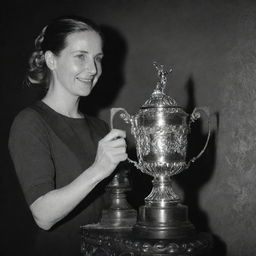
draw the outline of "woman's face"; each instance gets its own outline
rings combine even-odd
[[[66,47],[62,50],[58,56],[54,56],[54,62],[55,64],[52,70],[53,74],[53,82],[55,88],[62,91],[62,93],[66,93],[69,95],[77,97],[81,96],[85,96],[89,95],[92,89],[95,85],[99,78],[102,72],[101,61],[103,57],[102,46],[102,40],[99,34],[94,31],[86,31],[82,32],[76,32],[69,35],[66,39]]]

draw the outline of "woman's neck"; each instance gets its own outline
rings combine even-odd
[[[60,97],[59,95],[57,96],[56,94],[47,92],[47,93],[43,99],[42,100],[42,101],[57,112],[68,117],[75,118],[79,118],[83,117],[83,114],[80,113],[78,109],[79,102],[80,98],[78,97],[68,98],[67,100],[67,97]]]

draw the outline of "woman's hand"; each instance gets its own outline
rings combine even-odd
[[[125,131],[116,129],[113,129],[102,139],[99,141],[95,161],[93,165],[95,168],[99,169],[102,176],[101,178],[103,179],[110,175],[121,161],[127,160],[126,145],[125,139],[126,135]]]

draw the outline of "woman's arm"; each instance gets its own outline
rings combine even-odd
[[[53,190],[40,197],[29,206],[31,210],[34,218],[39,227],[45,230],[49,230],[52,226],[62,219],[72,211],[90,192],[98,183],[111,174],[119,163],[127,158],[125,138],[125,132],[120,130],[114,129],[101,140],[99,142],[96,156],[94,164],[87,169],[73,181],[69,184],[59,189]]]

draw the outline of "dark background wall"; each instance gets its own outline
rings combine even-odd
[[[103,77],[92,95],[81,104],[85,111],[99,116],[108,122],[110,108],[116,106],[126,108],[131,114],[135,114],[153,90],[157,80],[156,73],[152,65],[155,60],[164,65],[173,68],[173,72],[168,78],[167,94],[171,96],[190,113],[195,106],[208,106],[211,110],[212,136],[206,152],[189,170],[175,177],[175,188],[189,207],[189,217],[199,231],[207,231],[213,233],[215,244],[215,255],[243,256],[256,254],[255,232],[256,192],[254,186],[256,179],[255,167],[256,151],[256,117],[255,113],[256,105],[256,44],[256,2],[247,0],[242,1],[178,0],[148,0],[70,1],[10,1],[1,6],[1,38],[0,42],[1,80],[1,175],[0,180],[1,214],[0,222],[2,235],[0,250],[0,255],[18,255],[19,251],[29,254],[35,228],[10,163],[7,151],[8,134],[11,122],[18,111],[38,98],[41,90],[25,88],[22,84],[27,65],[27,59],[33,48],[33,41],[43,27],[51,19],[64,14],[73,14],[86,16],[102,24],[106,37],[106,54]],[[129,196],[135,207],[143,203],[143,199],[150,189],[150,179],[132,168],[134,190]],[[206,119],[193,127],[188,155],[195,155],[202,147],[206,137]],[[132,148],[132,136],[127,136]]]

